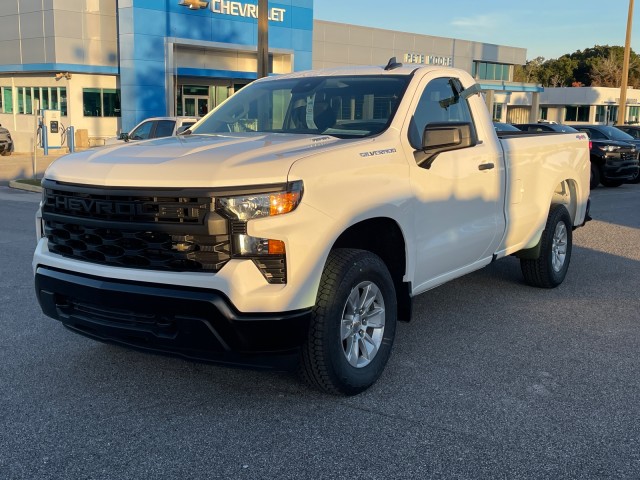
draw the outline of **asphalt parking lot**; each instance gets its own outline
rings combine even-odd
[[[425,294],[416,299],[413,322],[400,324],[391,360],[379,382],[364,394],[349,398],[332,397],[309,390],[290,374],[233,369],[150,355],[106,345],[75,335],[41,313],[33,292],[31,257],[35,243],[33,218],[40,195],[0,188],[0,479],[219,479],[550,478],[640,478],[640,313],[640,185],[625,185],[614,189],[597,188],[592,194],[594,220],[574,233],[574,250],[567,281],[554,291],[524,286],[517,259],[509,258]]]

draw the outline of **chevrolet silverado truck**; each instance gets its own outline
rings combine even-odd
[[[478,87],[469,73],[453,68],[404,66],[390,61],[386,67],[340,68],[263,78],[245,87],[180,136],[80,152],[60,158],[49,167],[42,182],[43,196],[36,220],[38,241],[33,260],[36,293],[43,312],[75,332],[105,342],[197,360],[275,368],[296,367],[308,384],[334,394],[354,395],[373,385],[385,367],[393,345],[397,320],[410,320],[412,297],[509,255],[518,255],[526,283],[548,289],[563,283],[572,255],[572,231],[588,219],[590,162],[587,136],[582,133],[498,138]]]

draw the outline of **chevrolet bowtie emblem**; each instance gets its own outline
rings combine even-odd
[[[191,9],[204,9],[208,7],[209,3],[208,1],[196,0],[180,0],[179,5],[184,6],[188,6],[190,10]]]

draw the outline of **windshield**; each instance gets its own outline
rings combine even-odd
[[[209,114],[192,130],[194,134],[206,134],[240,132],[264,132],[331,135],[342,138],[354,138],[371,136],[384,131],[391,121],[410,78],[409,76],[333,76],[329,77],[307,77],[257,82],[246,86]]]
[[[635,140],[632,136],[612,126],[603,126],[599,128],[612,140],[617,140],[624,141]]]

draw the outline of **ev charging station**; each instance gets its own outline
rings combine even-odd
[[[61,120],[61,114],[60,110],[41,110],[42,116],[42,124],[46,129],[46,135],[42,135],[43,147],[45,147],[44,143],[46,142],[46,147],[49,149],[58,149],[62,147],[61,140],[62,129]]]

